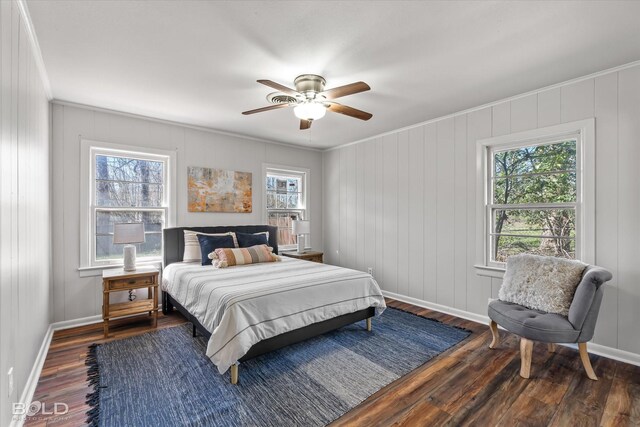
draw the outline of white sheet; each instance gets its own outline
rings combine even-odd
[[[371,307],[376,307],[376,315],[381,314],[386,307],[383,296],[377,283],[369,274],[345,268],[282,257],[282,262],[256,264],[217,269],[192,263],[173,263],[163,270],[162,288],[191,313],[211,334],[206,353],[222,375],[256,343],[280,334],[318,322]]]

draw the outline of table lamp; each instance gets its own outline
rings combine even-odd
[[[114,225],[113,244],[124,244],[123,250],[124,266],[124,271],[136,271],[136,246],[133,244],[140,243],[144,243],[145,240],[144,223],[119,223]]]
[[[310,221],[302,220],[292,220],[292,230],[295,235],[297,235],[297,254],[303,254],[305,247],[305,235],[310,234]]]

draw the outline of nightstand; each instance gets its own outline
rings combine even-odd
[[[108,338],[109,330],[109,321],[113,319],[137,314],[148,313],[153,316],[153,327],[157,327],[158,305],[158,286],[159,270],[155,267],[140,267],[133,271],[125,271],[122,269],[115,269],[103,270],[103,307],[102,307],[104,327],[104,336]],[[128,291],[143,288],[147,288],[147,298],[111,304],[110,301],[110,296],[112,292]]]
[[[314,262],[323,263],[323,252],[307,250],[303,254],[299,254],[295,252],[281,252],[280,254],[283,256]]]

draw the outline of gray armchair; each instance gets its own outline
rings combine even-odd
[[[588,266],[583,273],[582,279],[576,290],[574,297],[570,306],[568,317],[527,308],[517,304],[496,300],[489,303],[488,314],[491,320],[490,325],[493,337],[490,348],[495,349],[499,342],[499,334],[497,324],[520,337],[521,365],[520,375],[524,378],[529,378],[530,374],[532,349],[534,341],[549,343],[549,348],[552,352],[555,343],[578,343],[580,357],[588,377],[593,380],[598,380],[591,365],[587,350],[587,341],[592,340],[603,294],[602,284],[612,279],[612,274],[605,269],[595,266]]]

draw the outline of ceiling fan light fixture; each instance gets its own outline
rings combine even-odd
[[[327,108],[322,104],[314,102],[305,102],[298,105],[294,108],[294,113],[296,117],[302,120],[316,120],[320,119],[325,116]]]
[[[294,79],[295,90],[270,80],[256,80],[262,84],[278,91],[267,95],[267,100],[272,105],[242,112],[243,115],[248,115],[285,108],[293,107],[295,116],[300,120],[300,130],[309,130],[313,122],[324,117],[327,110],[365,121],[372,118],[372,114],[335,102],[335,99],[367,91],[371,89],[367,83],[361,81],[325,90],[326,81],[322,76],[311,74],[303,74]]]

